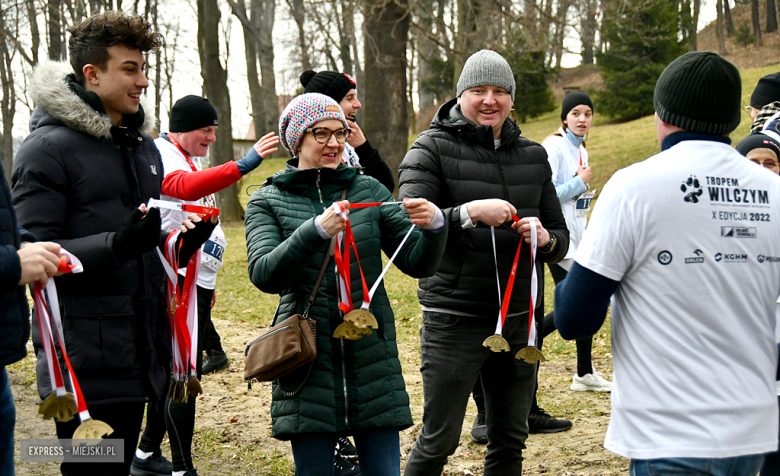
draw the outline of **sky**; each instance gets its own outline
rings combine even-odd
[[[160,2],[160,22],[178,23],[181,32],[175,58],[174,89],[173,100],[189,94],[201,95],[200,64],[196,48],[197,42],[197,19],[196,2],[192,0]],[[223,45],[223,54],[227,53],[228,85],[231,96],[233,131],[234,138],[243,138],[248,130],[251,119],[251,108],[248,92],[242,26],[225,4],[222,11],[223,37],[229,38],[227,51]],[[295,53],[297,28],[284,1],[277,2],[275,23],[273,33],[277,94],[294,94],[299,85],[298,74],[291,58]],[[14,137],[23,137],[27,135],[29,111],[26,106],[18,105],[14,123]],[[715,18],[715,0],[703,0],[699,27],[703,28]],[[570,51],[579,51],[580,45],[574,28],[569,28],[564,45]],[[162,97],[161,131],[168,130],[168,92]],[[576,67],[580,62],[580,54],[565,53],[562,60],[562,67]],[[150,87],[147,91],[149,104],[153,104],[154,86],[154,70],[149,70]],[[21,69],[17,68],[17,81],[22,82]],[[166,40],[170,46],[175,38],[170,34]],[[44,20],[39,18],[39,27],[43,31]],[[22,90],[22,85],[17,85],[17,91]],[[322,64],[316,70],[326,69]],[[40,53],[45,54],[45,46]],[[362,47],[360,53],[362,60]]]

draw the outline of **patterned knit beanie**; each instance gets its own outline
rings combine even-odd
[[[332,119],[341,121],[345,129],[349,129],[343,111],[337,102],[331,98],[319,93],[307,93],[296,97],[289,103],[282,113],[279,124],[279,134],[282,145],[295,156],[306,129],[322,121]]]
[[[503,88],[508,92],[514,102],[515,85],[515,80],[511,68],[506,60],[498,53],[494,51],[484,49],[475,53],[469,57],[463,67],[457,83],[457,97],[460,97],[464,91],[472,87],[489,85],[496,86]]]
[[[660,120],[666,123],[690,132],[713,135],[727,135],[739,125],[741,118],[741,77],[736,67],[716,53],[696,51],[687,53],[679,57],[667,66],[658,79],[654,93],[654,108]]]
[[[312,70],[308,70],[303,72],[300,78],[300,82],[304,87],[306,93],[321,93],[330,97],[340,103],[351,89],[356,89],[356,83],[352,77],[348,74],[331,71],[316,72]]]

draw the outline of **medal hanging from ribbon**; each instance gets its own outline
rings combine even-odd
[[[56,288],[53,280],[49,279],[45,287],[36,282],[33,287],[33,296],[39,328],[47,361],[47,368],[53,387],[52,392],[40,406],[39,412],[46,419],[55,418],[61,422],[71,421],[77,413],[81,422],[73,434],[74,445],[82,444],[97,445],[103,437],[113,433],[113,429],[104,422],[92,419],[89,413],[86,402],[66,351]],[[66,250],[60,249],[61,261],[58,271],[66,273],[79,273],[83,271],[83,267],[77,258]],[[68,385],[71,391],[67,391],[66,384],[56,351],[55,336],[66,365],[69,377]]]
[[[494,260],[497,272],[497,279],[500,307],[495,334],[487,338],[483,343],[484,347],[489,347],[494,352],[506,352],[510,351],[510,345],[502,335],[510,303],[523,241],[522,237],[514,258],[503,299],[501,295],[497,259],[494,228],[491,227],[493,246]],[[515,357],[524,360],[528,363],[534,363],[540,360],[545,360],[540,350],[536,348],[536,326],[534,313],[538,290],[537,273],[535,265],[535,257],[537,249],[537,227],[535,218],[530,218],[529,222],[531,229],[531,249],[530,253],[532,273],[531,278],[531,291],[529,317],[528,346],[517,353]],[[511,217],[515,223],[520,222],[517,216]]]
[[[334,212],[347,219],[346,229],[339,233],[339,245],[335,249],[335,259],[339,276],[339,285],[341,300],[339,307],[344,314],[344,322],[334,330],[333,338],[345,338],[349,340],[356,340],[365,335],[371,334],[371,328],[378,328],[378,323],[375,317],[369,310],[371,300],[376,290],[401,249],[416,226],[412,225],[372,286],[369,291],[359,259],[351,225],[347,215],[340,207],[338,203],[333,203]],[[350,248],[354,251],[356,261],[360,271],[363,290],[363,301],[360,308],[355,309],[351,297],[351,283]],[[373,206],[394,205],[403,204],[403,202],[378,202],[376,203],[362,203],[350,204],[350,208],[364,208]],[[342,254],[340,250],[343,241],[344,253]]]
[[[202,393],[202,387],[197,377],[198,333],[197,299],[196,284],[200,266],[201,250],[197,250],[188,260],[184,282],[183,289],[179,291],[178,276],[175,270],[178,266],[179,260],[179,250],[176,246],[177,240],[181,232],[173,231],[166,240],[165,255],[157,250],[168,277],[168,283],[167,287],[169,307],[168,312],[172,336],[173,359],[172,378],[168,394],[174,402],[186,402],[190,396],[194,397]],[[180,249],[182,240],[178,240]]]

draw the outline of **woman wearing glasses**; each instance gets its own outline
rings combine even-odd
[[[279,123],[280,142],[293,156],[283,173],[271,177],[263,188],[253,193],[246,211],[246,233],[250,279],[262,292],[281,294],[275,324],[297,313],[303,313],[333,238],[346,229],[348,217],[357,251],[352,253],[347,282],[340,279],[333,259],[328,264],[309,314],[316,323],[317,356],[309,374],[307,365],[273,383],[271,412],[274,437],[291,441],[297,476],[333,476],[334,450],[338,436],[354,436],[363,475],[400,475],[399,431],[413,424],[398,355],[393,312],[381,282],[370,300],[364,297],[364,289],[375,284],[382,270],[382,250],[389,256],[401,247],[393,263],[403,272],[417,278],[432,276],[438,268],[446,242],[447,229],[442,211],[425,199],[406,199],[404,209],[394,204],[350,209],[350,204],[392,202],[393,196],[375,179],[358,173],[358,169],[342,163],[341,156],[350,131],[341,108],[332,98],[312,92],[295,98],[286,108]],[[367,299],[370,311],[376,318],[378,327],[354,341],[332,336],[345,317],[338,305],[351,300],[356,310]],[[348,238],[337,241],[342,254]],[[402,246],[400,245],[413,224],[417,225]],[[334,211],[334,202],[349,215]]]
[[[751,134],[737,144],[736,150],[753,162],[766,168],[776,174],[780,174],[780,141],[773,137],[759,132]]]

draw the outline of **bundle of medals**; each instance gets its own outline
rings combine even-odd
[[[500,307],[495,334],[487,338],[483,343],[484,347],[489,347],[492,352],[510,352],[510,345],[502,335],[503,328],[507,315],[517,270],[518,263],[523,241],[522,236],[518,246],[502,301],[498,269],[494,227],[491,227],[494,259],[496,267],[496,274]],[[537,249],[537,227],[535,218],[530,218],[529,223],[531,227],[531,266],[532,270],[531,283],[531,292],[528,327],[528,345],[517,353],[515,358],[521,359],[530,364],[545,360],[542,353],[536,346],[536,326],[534,313],[538,290],[537,273],[535,265],[535,257]],[[512,218],[515,223],[519,222],[519,218],[515,214]]]
[[[33,298],[41,337],[46,356],[49,376],[54,387],[52,393],[44,400],[39,409],[39,413],[46,419],[56,418],[58,422],[69,422],[77,415],[81,422],[73,434],[73,444],[97,445],[105,437],[114,431],[107,423],[91,418],[79,384],[67,354],[65,345],[56,287],[53,280],[49,279],[45,287],[36,282],[33,287]],[[60,266],[58,271],[66,273],[83,273],[83,267],[78,258],[61,248]],[[55,343],[55,335],[60,352],[68,372],[69,380],[66,384]]]
[[[188,260],[183,288],[179,290],[178,281],[179,252],[182,242],[177,240],[181,232],[175,231],[169,234],[166,240],[164,254],[157,249],[158,254],[168,277],[167,290],[169,307],[168,312],[172,336],[173,361],[172,370],[172,381],[169,386],[168,395],[173,402],[187,402],[189,398],[203,393],[201,384],[197,377],[198,334],[197,295],[196,287],[201,261],[201,249],[197,250]],[[205,215],[205,219],[218,215],[219,209],[151,199],[148,205],[163,208]],[[178,250],[175,244],[179,241]]]
[[[346,229],[338,235],[339,245],[335,249],[335,259],[339,276],[340,303],[339,308],[344,314],[344,321],[335,329],[333,337],[355,340],[372,333],[371,328],[377,329],[378,325],[376,318],[369,310],[372,297],[399,252],[414,229],[413,224],[369,291],[359,259],[352,229],[347,214],[336,201],[333,205],[334,212],[347,219]],[[353,252],[360,271],[363,290],[363,302],[360,308],[355,309],[352,301],[351,274],[350,261],[351,257],[350,248]],[[350,204],[350,209],[357,209],[375,206],[394,205],[402,205],[404,202],[379,202],[377,203],[360,203]],[[343,255],[340,249],[343,244],[344,250]]]

